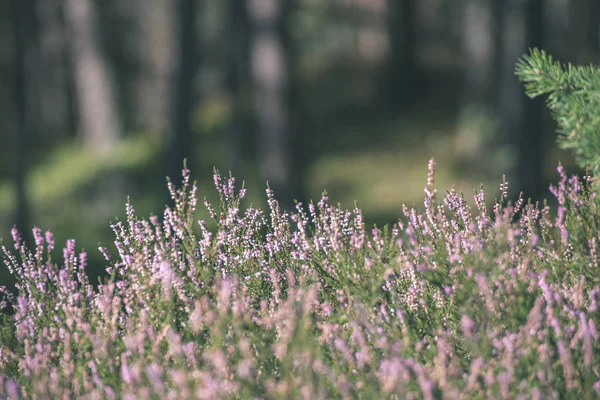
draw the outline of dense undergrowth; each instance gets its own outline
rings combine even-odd
[[[214,181],[220,200],[218,204],[203,203],[219,228],[212,230],[194,217],[198,199],[197,189],[185,168],[181,187],[168,183],[174,206],[148,219],[137,216],[131,203],[126,206],[127,219],[113,224],[117,254],[102,249],[110,278],[94,289],[86,275],[86,253],[77,254],[75,241],[67,241],[60,258],[51,233],[33,229],[34,248],[28,249],[15,229],[13,246],[3,246],[6,264],[17,281],[17,295],[2,289],[2,307],[14,309],[14,315],[3,314],[0,329],[0,395],[12,398],[322,398],[482,398],[594,398],[600,396],[600,373],[598,248],[600,239],[598,201],[591,177],[569,177],[560,165],[558,183],[550,188],[559,205],[554,211],[546,204],[508,201],[508,183],[502,180],[499,197],[489,209],[482,188],[474,193],[474,208],[461,193],[451,190],[441,197],[434,186],[435,164],[430,162],[422,211],[402,206],[402,217],[388,229],[366,229],[359,207],[349,210],[329,204],[326,194],[315,204],[298,204],[294,213],[283,212],[270,189],[266,189],[268,208],[263,210],[244,204],[245,188],[236,188],[235,179],[215,172]]]
[[[17,280],[18,297],[5,293],[16,313],[3,324],[0,366],[5,396],[113,398],[223,398],[227,397],[382,398],[511,398],[516,396],[552,398],[583,394],[592,397],[600,391],[598,338],[600,279],[598,272],[599,214],[588,178],[568,177],[559,166],[559,184],[551,189],[560,204],[555,218],[547,206],[507,202],[507,182],[501,183],[501,196],[488,211],[482,189],[474,194],[475,207],[471,210],[463,196],[451,190],[439,199],[434,188],[434,162],[430,162],[423,213],[403,207],[403,217],[390,229],[366,231],[359,208],[349,211],[327,204],[327,197],[289,214],[282,212],[271,190],[267,190],[269,209],[265,211],[250,207],[240,211],[245,189],[236,190],[234,178],[225,179],[215,172],[215,184],[221,199],[216,209],[205,203],[220,228],[214,233],[204,229],[205,222],[193,220],[198,196],[186,169],[180,189],[168,184],[176,207],[166,209],[162,218],[140,219],[128,203],[127,220],[113,224],[118,254],[106,254],[110,278],[95,290],[85,277],[86,253],[76,254],[74,241],[67,242],[60,262],[52,260],[55,245],[51,235],[34,228],[35,248],[28,250],[14,230],[14,253],[4,247],[6,263]],[[194,234],[193,224],[200,224],[201,235]]]

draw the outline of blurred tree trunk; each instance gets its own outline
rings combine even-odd
[[[590,47],[587,40],[590,23],[593,21],[588,17],[592,9],[592,3],[599,1],[597,0],[570,0],[568,6],[568,29],[568,44],[570,52],[567,56],[569,62],[580,64],[589,63],[587,51],[589,51]]]
[[[86,146],[102,154],[107,154],[118,142],[120,135],[120,122],[117,110],[114,92],[108,66],[102,52],[99,38],[95,7],[95,3],[91,0],[65,0],[65,16],[69,30],[69,34],[78,108],[78,114],[83,141]]]
[[[600,53],[600,0],[590,0],[590,6],[588,32],[588,40],[590,51],[596,53]],[[598,56],[598,54],[595,55]]]
[[[23,232],[29,228],[29,215],[28,198],[26,188],[26,178],[28,162],[28,120],[26,95],[27,91],[26,82],[26,58],[28,43],[26,31],[27,23],[26,13],[31,4],[24,0],[11,0],[11,10],[13,26],[14,81],[13,90],[13,97],[15,117],[15,136],[13,153],[14,165],[13,170],[16,193],[16,227]]]
[[[494,92],[494,84],[497,80],[495,74],[495,66],[498,59],[495,44],[496,21],[498,20],[492,0],[466,0],[464,4],[463,27],[463,42],[465,57],[465,84],[463,100],[464,107],[474,107],[488,111],[494,104],[497,97]]]
[[[251,51],[252,72],[257,98],[257,106],[259,126],[259,153],[260,167],[263,179],[269,182],[277,197],[284,208],[293,208],[292,167],[292,160],[290,136],[288,93],[289,76],[287,55],[282,36],[282,21],[287,20],[283,13],[289,9],[277,0],[250,0],[248,4],[250,17],[253,29],[253,41]]]
[[[308,142],[304,134],[309,128],[307,124],[309,117],[302,96],[302,78],[299,70],[300,60],[300,52],[298,48],[301,44],[293,38],[293,18],[300,6],[300,2],[296,0],[288,0],[283,4],[281,30],[283,47],[286,55],[288,75],[287,97],[289,114],[288,115],[288,134],[290,138],[290,163],[292,172],[290,178],[290,198],[299,202],[306,203],[304,178],[312,149],[312,143]],[[288,205],[291,209],[294,204]]]
[[[543,118],[544,106],[543,102],[531,100],[525,96],[523,87],[514,74],[516,60],[531,47],[542,47],[544,32],[544,0],[505,0],[503,23],[504,43],[503,49],[504,57],[503,63],[504,69],[501,81],[500,102],[506,135],[509,140],[514,146],[514,159],[512,173],[508,176],[512,183],[512,187],[524,192],[525,198],[539,199],[543,185],[542,179],[542,166],[544,145],[543,134]]]
[[[227,88],[230,98],[230,112],[228,146],[229,154],[228,167],[235,177],[240,173],[240,167],[243,156],[242,150],[244,133],[243,124],[243,89],[248,77],[246,72],[249,67],[248,62],[249,57],[248,53],[249,43],[249,21],[248,12],[246,6],[246,0],[229,0],[228,5],[228,40],[226,41],[227,49],[227,73],[226,82]]]
[[[417,0],[388,0],[387,4],[388,10],[388,19],[389,53],[383,80],[383,89],[386,93],[388,99],[393,107],[402,106],[412,103],[417,95],[422,89],[422,78],[419,73],[416,61],[417,35]]]
[[[495,145],[498,140],[498,133],[494,128],[498,115],[498,99],[499,83],[502,71],[499,66],[502,62],[502,33],[500,28],[503,15],[503,0],[467,0],[463,3],[462,16],[462,45],[464,57],[464,85],[463,89],[459,130],[456,139],[456,151],[463,169],[472,170],[476,165],[481,170],[493,173],[505,167],[498,165],[498,150]]]
[[[39,27],[38,43],[39,53],[39,62],[36,69],[38,88],[37,100],[39,105],[39,122],[45,133],[51,135],[49,139],[53,141],[60,137],[64,137],[74,126],[70,109],[68,93],[67,41],[63,16],[63,0],[37,0],[35,8],[35,12]]]
[[[191,118],[194,102],[194,84],[197,62],[196,42],[195,38],[196,0],[177,0],[175,14],[176,44],[177,44],[174,69],[173,70],[173,88],[171,110],[171,131],[167,153],[167,166],[168,174],[176,183],[180,179],[184,158],[188,158],[192,155],[191,148],[192,144],[191,135]]]
[[[554,56],[566,62],[576,63],[588,63],[586,52],[590,49],[589,42],[590,28],[593,23],[593,19],[598,17],[598,9],[594,10],[597,6],[598,0],[546,0],[547,5],[546,9],[547,21],[547,26],[551,27],[547,33],[548,38],[546,50],[550,52]]]
[[[175,6],[176,2],[160,0],[135,0],[129,10],[133,24],[134,38],[131,42],[131,48],[127,48],[127,54],[133,54],[135,58],[135,73],[132,80],[131,91],[128,102],[130,103],[132,128],[135,130],[159,132],[167,128],[170,100],[168,89],[177,54],[177,44],[175,40]]]
[[[565,60],[565,57],[569,57],[570,47],[574,43],[570,43],[569,36],[569,7],[572,0],[546,0],[547,5],[546,16],[546,20],[550,29],[548,29],[547,36],[546,50],[555,57]],[[577,1],[586,1],[584,0],[574,0]],[[575,61],[570,59],[567,61]]]

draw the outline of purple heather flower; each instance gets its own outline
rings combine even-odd
[[[55,246],[54,238],[52,232],[48,231],[46,231],[45,234],[45,238],[48,245],[49,250],[53,250]]]
[[[20,250],[22,241],[19,233],[15,226],[11,229],[11,233],[13,240],[15,249],[18,250]]]
[[[5,391],[8,396],[7,399],[9,399],[14,400],[12,399],[18,400],[21,398],[20,391],[18,386],[14,379],[9,379],[5,384]]]
[[[588,277],[597,264],[597,232],[588,232],[592,216],[585,213],[582,182],[559,171],[561,179],[555,190],[560,203],[557,219],[552,222],[550,209],[525,204],[522,198],[513,206],[507,206],[508,184],[502,181],[500,202],[494,205],[494,216],[488,215],[483,191],[476,192],[473,211],[459,192],[451,191],[441,203],[433,201],[435,165],[431,159],[423,210],[402,206],[403,219],[393,225],[391,235],[379,229],[366,229],[360,209],[345,211],[329,204],[325,194],[317,204],[297,205],[294,214],[282,211],[271,190],[267,189],[268,212],[253,208],[242,209],[238,201],[247,194],[242,188],[235,198],[235,180],[222,178],[216,170],[213,179],[223,202],[216,211],[207,200],[205,204],[216,221],[212,228],[200,220],[197,234],[189,227],[196,201],[196,186],[190,184],[189,170],[182,171],[183,186],[168,185],[176,206],[164,210],[162,223],[157,217],[134,220],[134,207],[126,206],[127,222],[112,225],[119,257],[106,268],[116,276],[95,289],[85,277],[86,253],[75,254],[75,241],[68,241],[63,252],[64,263],[41,258],[44,240],[50,250],[55,245],[50,233],[34,230],[36,249],[27,250],[15,229],[16,257],[3,247],[7,268],[17,277],[18,296],[2,292],[1,306],[9,302],[14,306],[17,348],[0,348],[0,371],[15,360],[19,363],[14,382],[24,382],[20,396],[68,398],[233,397],[240,389],[240,381],[251,393],[257,381],[268,397],[359,397],[376,387],[382,397],[392,393],[402,398],[458,398],[461,390],[479,397],[544,397],[559,379],[583,393],[580,374],[595,363],[594,345],[600,337],[592,314],[598,310],[599,289],[592,278],[580,278],[578,270],[562,271],[561,252],[568,251]],[[465,372],[463,355],[455,353],[451,343],[462,338],[475,357]],[[523,323],[510,317],[513,309],[533,303]],[[445,278],[442,283],[428,281],[429,275],[443,270]],[[7,377],[0,376],[0,395],[8,395]],[[518,361],[533,353],[538,355],[523,369]],[[538,379],[539,391],[524,384],[531,378]],[[559,370],[547,368],[558,357]],[[273,352],[279,361],[271,372]],[[566,220],[576,222],[568,233]],[[108,251],[99,248],[109,262]],[[324,349],[333,359],[323,357]],[[593,387],[600,393],[600,382]]]
[[[44,237],[43,237],[41,229],[37,227],[34,227],[32,230],[33,235],[35,243],[37,247],[43,247],[44,243]]]

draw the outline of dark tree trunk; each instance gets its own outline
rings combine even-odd
[[[418,92],[422,90],[422,80],[419,74],[416,59],[417,35],[417,0],[388,0],[388,33],[390,48],[383,81],[383,89],[388,99],[393,107],[409,105],[414,100]]]
[[[586,52],[590,50],[590,32],[594,19],[598,19],[598,0],[546,0],[546,26],[550,28],[547,31],[546,50],[556,58],[576,64],[588,62]]]
[[[463,5],[462,24],[462,48],[464,56],[463,85],[460,120],[461,126],[457,140],[457,151],[462,169],[472,171],[476,165],[479,171],[493,173],[500,167],[497,162],[490,162],[490,160],[498,160],[496,145],[499,139],[498,133],[490,128],[498,118],[499,86],[503,72],[502,55],[503,35],[501,30],[504,0],[466,0]],[[470,124],[479,124],[485,121],[483,130],[470,128]],[[476,141],[473,135],[477,135]]]
[[[288,61],[282,36],[282,22],[286,19],[283,14],[287,9],[277,0],[250,0],[249,5],[249,14],[253,25],[252,62],[252,71],[256,95],[259,129],[259,153],[260,167],[263,179],[268,181],[283,207],[289,209],[293,207],[292,170],[293,166],[291,153],[288,88],[289,80]]]
[[[463,107],[474,107],[485,110],[492,108],[497,97],[494,92],[495,72],[495,67],[497,60],[495,56],[495,26],[496,18],[493,2],[489,0],[467,0],[464,5],[463,28],[463,42],[465,57],[465,84],[463,100]]]
[[[26,14],[29,4],[23,0],[12,0],[13,43],[14,65],[14,78],[13,97],[15,117],[14,164],[13,172],[16,191],[16,202],[17,202],[15,223],[17,228],[23,232],[29,229],[29,216],[28,197],[26,187],[26,177],[28,162],[28,133],[26,88],[26,56],[27,52],[26,23]]]
[[[534,100],[527,99],[523,121],[524,128],[518,140],[519,156],[518,168],[520,173],[520,186],[526,197],[538,200],[547,186],[542,182],[543,172],[544,138],[544,115],[545,109],[543,100],[539,98]],[[527,47],[524,52],[533,47],[543,48],[544,42],[544,0],[529,0],[526,12],[526,29]]]
[[[171,97],[169,91],[169,83],[172,76],[171,64],[177,55],[177,44],[174,32],[176,1],[152,0],[130,0],[134,5],[128,8],[132,25],[130,29],[133,40],[129,42],[131,46],[123,50],[129,59],[133,59],[133,65],[129,66],[133,72],[128,78],[127,109],[131,110],[131,126],[135,131],[152,132],[163,132],[168,126]]]
[[[589,24],[588,27],[588,40],[590,51],[597,53],[600,53],[600,0],[590,0]]]
[[[543,43],[543,0],[506,0],[505,7],[504,24],[503,28],[504,34],[504,70],[500,94],[501,98],[501,107],[505,131],[507,136],[514,147],[514,158],[513,171],[508,178],[513,181],[511,186],[519,191],[523,191],[526,198],[538,199],[541,193],[542,183],[543,139],[543,102],[530,100],[525,96],[522,85],[514,75],[515,64],[519,57],[531,47],[541,47]]]
[[[196,42],[195,37],[196,5],[196,0],[177,0],[175,15],[176,41],[177,47],[173,83],[173,89],[171,109],[171,131],[167,154],[167,164],[168,174],[176,183],[180,178],[184,159],[193,155],[191,151],[192,142],[191,137],[191,116],[194,103],[194,84],[197,62]]]
[[[39,27],[38,54],[39,62],[36,69],[38,88],[39,119],[39,123],[43,128],[45,134],[50,135],[49,140],[53,142],[56,138],[64,137],[74,126],[69,104],[67,54],[67,42],[63,14],[63,2],[59,0],[39,0],[36,2],[35,13]]]
[[[228,0],[228,33],[229,37],[227,43],[227,72],[226,83],[230,98],[231,110],[229,125],[228,150],[228,167],[235,177],[240,174],[240,167],[243,157],[243,139],[244,135],[243,112],[243,89],[248,77],[246,72],[249,67],[249,56],[248,52],[249,44],[249,26],[248,13],[245,0]]]
[[[570,41],[569,23],[570,5],[571,0],[546,0],[547,5],[546,18],[547,23],[550,28],[547,32],[547,41],[545,49],[547,51],[555,57],[562,59],[566,59],[572,54],[570,46],[574,45]],[[586,1],[584,0],[574,0],[577,1]],[[568,61],[575,61],[570,59]]]
[[[587,53],[590,49],[588,42],[588,38],[590,27],[593,21],[589,16],[593,11],[593,4],[598,0],[571,0],[569,3],[568,25],[569,29],[568,36],[569,48],[572,53],[567,55],[568,61],[573,63],[580,64],[588,63]]]
[[[508,0],[492,0],[493,20],[493,36],[494,58],[492,90],[494,94],[493,105],[494,103],[494,112],[498,115],[500,99],[500,92],[502,84],[502,79],[504,71],[504,66],[503,62],[505,53],[504,44],[504,25],[506,2]]]
[[[298,0],[289,0],[284,2],[282,14],[281,29],[282,41],[287,60],[288,74],[287,97],[289,113],[288,118],[289,124],[291,172],[290,181],[290,195],[293,199],[303,203],[306,202],[305,194],[306,190],[304,179],[307,168],[309,154],[313,150],[303,134],[308,128],[306,124],[308,118],[301,91],[302,81],[298,68],[300,64],[298,42],[292,37],[292,20],[299,5]]]

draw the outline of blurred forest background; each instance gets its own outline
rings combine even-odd
[[[285,207],[293,207],[293,200],[317,199],[326,188],[331,200],[350,208],[356,199],[370,224],[392,222],[401,214],[401,203],[421,205],[429,157],[434,156],[438,165],[437,186],[444,190],[454,185],[470,200],[473,189],[483,183],[488,190],[488,200],[493,200],[502,174],[506,173],[515,195],[517,187],[536,200],[547,196],[548,182],[556,180],[555,167],[560,159],[574,173],[570,157],[556,149],[554,127],[542,102],[528,100],[514,73],[515,62],[530,46],[542,47],[561,60],[582,63],[600,62],[599,0],[5,0],[0,2],[0,236],[10,243],[10,228],[15,225],[28,234],[33,225],[53,231],[59,247],[71,236],[87,251],[93,276],[105,265],[96,246],[112,243],[109,221],[124,217],[127,195],[140,215],[159,214],[168,199],[165,181],[167,174],[178,181],[184,156],[200,186],[200,196],[215,200],[212,178],[212,166],[246,181],[252,203],[262,206],[267,179]]]

